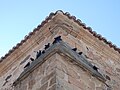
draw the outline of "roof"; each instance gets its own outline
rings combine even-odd
[[[76,19],[76,17],[74,16],[72,16],[67,12],[64,13],[63,11],[59,10],[54,13],[53,12],[49,14],[49,15],[45,20],[41,22],[41,24],[37,26],[38,27],[34,29],[33,32],[29,32],[29,34],[25,36],[23,40],[20,41],[22,42],[17,43],[16,46],[15,46],[11,49],[8,51],[9,52],[4,55],[6,56],[2,56],[0,60],[1,63],[4,59],[5,59],[13,52],[18,48],[25,42],[37,31],[42,27],[50,20],[51,20],[53,16],[54,16],[58,13],[61,13],[66,16],[70,19],[74,20],[74,22],[81,26],[85,29],[89,31],[94,37],[100,39],[98,40],[102,41],[108,45],[109,45],[110,48],[112,48],[120,54],[120,48],[119,48],[110,41],[109,41],[103,37],[99,34],[98,34],[94,31],[93,31],[91,27],[88,27],[83,23],[82,22],[80,19]]]

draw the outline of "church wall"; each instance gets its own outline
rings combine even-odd
[[[74,48],[75,47],[78,49],[77,52],[82,52],[89,62],[90,62],[94,65],[99,68],[99,72],[103,74],[107,78],[106,85],[104,84],[100,81],[87,72],[82,69],[75,64],[71,62],[66,61],[66,60],[65,56],[64,58],[59,55],[56,56],[58,57],[57,62],[52,62],[54,63],[59,63],[57,64],[56,73],[56,77],[51,76],[50,79],[46,80],[46,83],[42,85],[41,82],[42,77],[46,77],[50,75],[48,75],[43,72],[41,74],[40,72],[45,70],[47,68],[42,66],[50,66],[45,64],[55,59],[49,59],[35,70],[27,77],[21,83],[22,89],[24,88],[22,87],[32,90],[43,90],[42,88],[48,87],[46,88],[52,90],[55,90],[51,88],[55,88],[59,90],[108,90],[119,90],[120,86],[120,54],[112,48],[103,42],[96,38],[89,32],[85,29],[80,26],[72,20],[69,19],[61,14],[57,14],[56,16],[41,29],[41,31],[36,32],[36,34],[23,45],[18,49],[10,56],[2,62],[0,64],[0,90],[13,90],[12,84],[19,76],[24,70],[24,66],[28,61],[28,59],[24,60],[29,56],[35,57],[36,54],[33,52],[42,49],[43,49],[45,44],[49,43],[48,42],[52,43],[52,42],[56,36],[61,35],[64,42],[66,42],[69,46]],[[53,82],[50,80],[54,80],[54,77],[57,81],[55,85],[49,86],[50,82]],[[20,90],[20,85],[16,86],[16,90]],[[34,77],[38,74],[39,74],[35,79]],[[37,84],[40,82],[40,85]],[[27,83],[30,82],[29,84]]]
[[[57,58],[55,53],[53,56],[47,58],[47,60],[46,60],[38,67],[33,70],[32,71],[30,74],[25,77],[19,82],[14,86],[14,90],[55,90],[56,80],[56,72],[55,70],[56,66],[56,62]]]
[[[57,65],[57,70],[56,68],[57,78],[56,76],[57,80],[57,89],[55,90],[107,90],[108,87],[102,82],[97,79],[97,78],[93,76],[84,69],[82,68],[76,63],[71,59],[70,58],[63,55],[58,55],[57,58],[58,56]]]

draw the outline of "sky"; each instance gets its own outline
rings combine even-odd
[[[82,20],[82,22],[91,27],[93,31],[95,31],[99,34],[100,34],[104,37],[109,41],[110,41],[119,47],[120,47],[120,23],[120,0],[74,0],[76,1],[72,0],[0,0],[0,57],[5,55],[9,50],[23,39],[26,34],[27,36],[29,32],[33,31],[33,29],[37,27],[51,12],[54,12],[58,10],[61,10],[65,12],[69,12],[72,15],[76,16],[76,18]]]

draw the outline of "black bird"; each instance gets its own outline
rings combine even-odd
[[[34,61],[34,59],[32,58],[29,59],[32,61]]]
[[[23,67],[26,68],[29,66],[30,66],[30,62],[29,62]]]
[[[45,44],[45,49],[44,47],[45,50],[49,48],[50,47],[50,43],[49,42],[46,46]]]
[[[43,55],[45,52],[45,50],[43,50],[42,53]]]
[[[83,53],[81,52],[77,53],[80,55]]]
[[[36,59],[42,54],[41,50],[40,50],[37,52]]]
[[[77,48],[74,48],[71,50],[76,51],[77,51]]]
[[[13,75],[8,75],[10,76],[7,76],[6,80],[5,78],[6,81]]]
[[[94,66],[93,65],[93,69],[97,71],[98,71],[98,67]]]
[[[8,82],[9,81],[4,81],[6,82],[2,85],[5,86]]]
[[[57,43],[61,41],[62,41],[61,36],[57,36],[59,37],[54,38],[53,44]]]
[[[105,79],[111,80],[109,76],[108,75],[104,76],[107,78]]]

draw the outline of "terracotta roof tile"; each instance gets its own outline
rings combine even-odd
[[[14,49],[15,50],[18,48],[25,42],[37,31],[42,27],[45,25],[43,24],[45,24],[50,20],[51,20],[52,17],[56,15],[56,14],[60,12],[60,13],[64,13],[62,14],[68,17],[68,18],[74,20],[74,22],[75,22],[79,25],[83,27],[83,28],[87,30],[95,37],[102,41],[110,46],[110,48],[114,48],[114,50],[119,52],[120,54],[120,48],[119,48],[115,45],[111,43],[113,42],[108,41],[103,37],[99,34],[97,34],[94,30],[93,32],[91,27],[86,27],[86,24],[85,23],[81,23],[83,22],[79,19],[75,19],[77,18],[75,16],[71,16],[69,12],[65,12],[65,13],[61,10],[59,10],[54,13],[50,13],[48,17],[45,17],[47,18],[43,21],[42,22],[41,24],[37,26],[38,27],[34,29],[32,33],[31,31],[28,35],[25,36],[23,40],[22,39],[20,43],[16,43],[18,44],[12,48],[12,49],[8,51],[9,52],[4,55],[6,56],[2,56],[0,60],[1,63],[5,58],[7,58],[13,51],[14,53]]]

